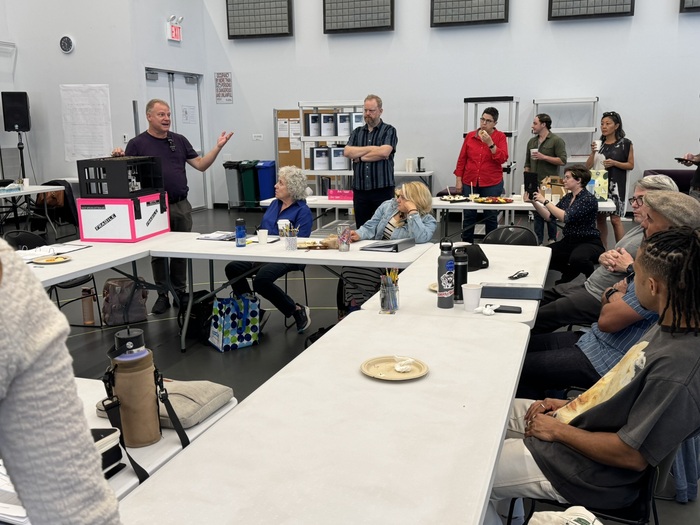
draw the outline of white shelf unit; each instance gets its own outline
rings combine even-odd
[[[305,115],[312,113],[363,113],[364,101],[352,100],[334,100],[321,102],[313,101],[298,101],[299,115],[302,131],[301,139],[302,145],[302,151],[301,168],[306,176],[314,176],[317,194],[321,194],[321,176],[332,177],[332,184],[337,188],[344,188],[348,177],[352,175],[352,170],[311,170],[307,154],[309,144],[315,147],[323,145],[328,146],[333,145],[342,146],[347,143],[350,135],[320,136],[309,136],[306,121]]]
[[[534,114],[546,113],[552,118],[553,124],[551,131],[558,135],[568,135],[568,137],[561,137],[565,140],[567,147],[567,164],[578,163],[584,163],[590,154],[590,145],[596,137],[595,135],[598,130],[598,107],[599,97],[592,97],[549,99],[533,99]]]
[[[516,151],[518,132],[519,98],[511,96],[493,96],[491,97],[472,97],[464,98],[464,133],[462,137],[466,137],[467,133],[479,127],[479,119],[486,107],[495,107],[499,112],[499,116],[497,128],[507,136],[509,159],[503,166],[504,180],[504,191],[508,196],[514,192],[515,163],[514,158]]]
[[[307,156],[308,145],[314,147],[318,146],[345,145],[349,139],[349,135],[322,136],[309,136],[305,115],[311,113],[364,113],[364,101],[352,100],[332,100],[330,101],[298,101],[302,148],[301,157],[301,169],[305,175],[313,177],[317,195],[322,195],[322,177],[327,177],[331,179],[331,186],[340,189],[344,189],[348,187],[353,174],[353,170],[310,170],[310,160]],[[352,208],[348,208],[348,219],[344,220],[339,216],[339,207],[334,207],[335,220],[312,233],[315,236],[329,232],[335,233],[335,226],[342,223],[353,222]],[[319,226],[321,225],[319,216]]]

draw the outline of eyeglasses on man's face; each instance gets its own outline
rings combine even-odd
[[[642,195],[640,196],[633,196],[628,199],[628,203],[631,205],[635,205],[642,206],[644,203],[644,196]]]
[[[493,123],[494,121],[494,120],[481,117],[480,120],[480,122],[488,124],[489,123]]]

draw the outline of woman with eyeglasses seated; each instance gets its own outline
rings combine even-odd
[[[563,274],[556,284],[568,283],[582,273],[587,277],[591,275],[600,255],[605,251],[600,238],[600,233],[596,227],[596,217],[598,210],[598,203],[595,196],[585,189],[591,178],[590,172],[584,165],[576,165],[566,169],[563,181],[564,188],[568,193],[556,204],[546,199],[536,191],[533,195],[533,207],[546,221],[553,220],[564,222],[563,238],[549,245],[552,251],[549,269],[558,271]]]
[[[421,182],[413,181],[404,184],[397,189],[395,198],[383,202],[368,221],[357,230],[351,232],[351,241],[414,238],[417,244],[430,242],[438,223],[431,213],[432,207],[432,197],[427,186]],[[386,273],[384,269],[376,268],[359,268],[343,267],[341,273],[344,284],[345,311],[355,311],[380,288],[380,274]]]
[[[613,213],[600,212],[597,216],[597,227],[600,232],[603,246],[607,247],[607,238],[608,232],[606,218],[609,214],[616,243],[625,235],[621,219],[624,215],[625,211],[627,171],[634,169],[634,151],[632,142],[626,137],[620,115],[614,112],[604,112],[601,121],[601,137],[602,145],[598,151],[596,142],[591,143],[591,153],[586,161],[586,167],[590,169],[594,166],[596,154],[604,156],[603,165],[608,174],[609,187],[608,196],[615,203],[616,209]]]
[[[260,228],[265,229],[272,235],[279,235],[278,220],[288,220],[291,227],[296,229],[298,237],[310,237],[313,218],[305,199],[306,177],[297,166],[284,166],[279,170],[277,183],[275,185],[275,198],[266,211],[263,216]],[[305,265],[282,263],[259,263],[244,261],[232,261],[225,266],[226,278],[231,281],[242,275],[249,274],[254,268],[253,286],[254,290],[273,304],[286,318],[293,317],[296,323],[297,332],[301,334],[310,326],[311,322],[309,306],[297,303],[274,282],[289,272],[303,270]],[[241,278],[230,284],[235,294],[242,295],[252,293],[247,278]],[[261,327],[267,321],[264,317],[265,312],[261,310],[260,319]]]

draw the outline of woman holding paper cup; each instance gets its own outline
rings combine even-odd
[[[587,277],[592,273],[599,257],[604,251],[600,238],[600,233],[596,227],[596,217],[598,210],[598,203],[594,195],[585,190],[591,177],[590,172],[584,165],[576,165],[566,169],[563,179],[563,186],[568,193],[556,204],[546,199],[544,195],[534,192],[532,200],[536,211],[546,220],[554,219],[565,223],[562,239],[549,245],[552,250],[552,255],[549,268],[563,273],[557,284],[569,282],[582,273]]]
[[[616,205],[616,210],[610,214],[602,212],[597,215],[597,227],[600,232],[603,246],[607,246],[607,236],[608,232],[606,218],[609,214],[615,240],[618,243],[625,233],[621,220],[625,212],[627,171],[634,169],[634,151],[632,142],[627,138],[622,125],[621,117],[616,111],[604,112],[601,121],[601,133],[600,140],[594,141],[591,145],[591,153],[586,161],[586,167],[590,169],[605,169],[608,173],[609,189],[608,193],[609,197]]]
[[[375,212],[371,219],[363,224],[358,230],[351,233],[351,241],[412,238],[419,244],[428,242],[432,239],[437,223],[431,212],[432,208],[432,196],[427,186],[423,182],[413,181],[404,184],[396,189],[396,197],[383,202]],[[343,267],[341,271],[344,283],[344,305],[338,305],[340,311],[354,311],[380,288],[381,276],[386,270],[377,268],[357,268]]]
[[[297,166],[287,166],[280,168],[275,189],[275,198],[267,209],[261,221],[260,229],[267,230],[269,235],[279,235],[278,223],[286,220],[298,237],[310,237],[313,220],[312,214],[305,201],[306,177]],[[225,268],[226,277],[230,281],[256,268],[253,283],[254,290],[269,301],[286,317],[294,317],[298,333],[303,333],[311,324],[309,307],[298,304],[274,282],[290,271],[303,270],[305,265],[279,263],[255,263],[244,261],[234,261],[227,264]],[[252,293],[247,278],[242,278],[231,284],[233,292],[240,295]],[[263,314],[261,309],[261,324]]]

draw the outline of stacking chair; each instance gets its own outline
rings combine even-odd
[[[512,225],[500,227],[488,233],[481,241],[484,244],[505,244],[527,246],[538,246],[537,238],[533,231],[523,226]]]
[[[664,485],[676,455],[676,450],[655,467],[648,466],[639,484],[640,491],[637,500],[627,507],[615,509],[598,509],[586,507],[588,511],[592,513],[604,523],[613,522],[629,525],[649,525],[652,513],[655,525],[660,525],[655,498],[655,487]],[[524,523],[527,524],[535,511],[536,503],[541,503],[564,509],[578,504],[576,502],[568,503],[561,503],[550,500],[530,499],[532,504]],[[510,525],[512,521],[512,515],[516,499],[512,499],[507,524]]]
[[[83,276],[53,285],[48,288],[47,292],[52,299],[55,295],[55,300],[59,309],[67,305],[80,300],[86,297],[94,298],[97,304],[97,316],[98,322],[97,326],[102,327],[100,302],[98,290],[93,273]],[[22,230],[14,230],[5,233],[4,238],[6,242],[16,250],[31,249],[47,245],[46,239],[34,233]],[[88,296],[79,296],[69,300],[62,302],[59,297],[59,290],[66,290],[74,288],[81,288],[86,285],[91,286],[92,293]],[[71,323],[71,326],[91,327],[94,325],[75,324]]]
[[[65,180],[59,179],[55,179],[42,184],[42,186],[61,186],[64,188],[63,195],[63,204],[59,205],[55,205],[47,204],[46,209],[42,199],[46,199],[48,192],[38,196],[36,204],[32,210],[32,214],[30,225],[30,230],[44,230],[48,231],[48,223],[50,219],[57,240],[77,235],[78,231],[78,215],[77,208],[71,184]],[[54,225],[59,226],[73,226],[74,231],[65,235],[59,236]]]

